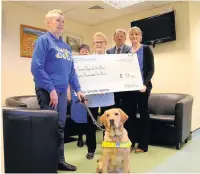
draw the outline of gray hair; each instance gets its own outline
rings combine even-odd
[[[126,38],[126,30],[122,29],[116,29],[116,30],[114,34],[114,38],[116,34],[120,32],[122,32],[125,36]]]

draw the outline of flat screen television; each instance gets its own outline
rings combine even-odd
[[[155,44],[160,43],[162,43],[176,40],[175,18],[175,16],[174,11],[172,11],[170,12],[154,16],[131,22],[131,27],[137,26],[138,27],[142,30],[142,43],[148,45],[153,45],[155,48]]]

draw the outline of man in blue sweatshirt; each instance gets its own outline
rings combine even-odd
[[[34,77],[35,86],[37,98],[41,109],[57,109],[59,116],[58,130],[59,138],[58,161],[58,169],[68,171],[76,171],[76,167],[65,162],[64,151],[64,130],[66,117],[67,103],[67,89],[69,84],[76,93],[80,101],[84,98],[84,95],[82,94],[77,75],[74,68],[74,64],[70,47],[64,42],[63,42],[61,37],[63,32],[64,26],[64,17],[63,13],[59,10],[52,10],[47,13],[45,20],[48,28],[48,32],[38,37],[34,47],[31,66],[31,71]]]

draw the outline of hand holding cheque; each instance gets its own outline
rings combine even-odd
[[[141,90],[143,87],[143,83],[137,56],[136,54],[106,54],[102,55],[94,55],[74,56],[75,67],[82,89],[83,93],[87,95],[112,92],[127,91]]]

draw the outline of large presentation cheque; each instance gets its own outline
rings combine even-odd
[[[74,56],[75,68],[79,78],[80,83],[83,93],[87,95],[92,94],[125,91],[131,91],[138,90],[142,89],[143,84],[139,65],[138,61],[137,54],[106,54],[102,55],[94,55]]]

